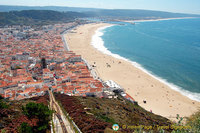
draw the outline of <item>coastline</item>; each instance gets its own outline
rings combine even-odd
[[[109,24],[87,24],[77,28],[77,30],[72,30],[77,33],[69,33],[65,36],[67,39],[68,44],[71,50],[78,54],[82,55],[89,63],[91,66],[95,61],[96,66],[95,70],[100,77],[104,80],[113,80],[122,86],[126,91],[130,95],[143,107],[148,111],[152,110],[154,114],[155,113],[161,115],[175,121],[176,114],[180,114],[181,117],[188,116],[195,112],[200,107],[200,103],[192,100],[188,98],[173,90],[166,85],[162,83],[158,80],[134,66],[129,62],[128,62],[123,59],[118,59],[111,56],[103,53],[99,51],[91,45],[90,45],[92,37],[97,29],[107,26],[112,26]],[[106,63],[110,64],[111,68],[106,67]],[[147,102],[145,105],[142,100],[146,100]]]
[[[156,75],[150,71],[149,71],[143,67],[138,63],[130,60],[117,54],[115,54],[108,50],[107,49],[104,45],[104,41],[101,38],[102,34],[103,36],[102,30],[103,30],[109,27],[115,26],[115,24],[112,24],[112,25],[101,27],[96,30],[94,35],[92,36],[92,40],[91,45],[95,48],[103,53],[111,56],[115,58],[124,60],[131,63],[133,66],[141,70],[147,74],[151,76],[157,80],[168,86],[170,88],[176,91],[189,98],[198,102],[200,102],[200,94],[198,93],[191,92],[187,90],[185,90],[178,86],[170,82],[169,82],[165,79]]]
[[[142,20],[129,20],[125,21],[127,20],[123,20],[120,22],[129,22],[127,23],[136,22],[146,22],[151,21],[149,22],[154,21],[159,21],[168,20],[181,19],[188,19],[197,18],[195,17],[178,17],[176,18],[168,18],[154,19],[150,19],[144,20],[146,19]]]

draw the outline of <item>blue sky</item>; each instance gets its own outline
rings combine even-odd
[[[43,6],[62,6],[81,7],[87,7],[98,8],[117,9],[143,9],[154,10],[167,11],[174,12],[187,13],[191,13],[200,14],[200,0],[0,0],[0,5],[14,5]]]

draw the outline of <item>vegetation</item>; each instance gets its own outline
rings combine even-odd
[[[133,20],[134,19],[150,19],[163,18],[167,18],[184,17],[200,17],[200,15],[183,14],[179,13],[175,13],[159,11],[145,10],[139,10],[135,9],[131,10],[119,9],[112,9],[108,10],[102,9],[103,10],[93,11],[83,12],[90,16],[96,17],[99,16],[102,18],[119,19]]]
[[[47,67],[46,59],[44,58],[42,58],[41,61],[41,65],[43,69]]]
[[[25,10],[21,11],[16,11],[4,12],[0,12],[0,26],[11,25],[44,25],[57,23],[62,22],[67,22],[72,21],[77,18],[86,17],[86,15],[82,13],[74,12],[60,12],[49,10]]]
[[[55,97],[58,102],[59,100],[59,102],[61,106],[69,115],[71,119],[72,119],[82,132],[104,132],[104,130],[108,127],[112,128],[111,127],[111,124],[102,120],[101,120],[90,114],[88,114],[84,108],[84,107],[76,97],[69,96],[62,94],[55,94]],[[67,117],[68,119],[68,116]]]
[[[200,111],[196,113],[187,119],[186,123],[183,123],[183,118],[178,115],[176,117],[178,122],[174,123],[167,119],[163,117],[152,113],[147,111],[138,105],[126,100],[119,96],[117,99],[96,98],[94,97],[79,97],[69,96],[62,94],[55,93],[55,97],[59,102],[62,107],[70,116],[80,129],[83,132],[97,132],[97,131],[109,133],[113,132],[112,125],[117,123],[121,128],[116,132],[122,133],[120,132],[134,132],[138,133],[143,132],[152,132],[169,133],[167,132],[176,133],[185,133],[192,132],[196,133],[200,132]]]
[[[37,103],[31,102],[27,104],[26,104],[25,108],[23,105],[22,109],[24,114],[29,118],[35,118],[40,120],[37,122],[37,126],[35,127],[34,128],[35,131],[40,132],[45,132],[45,130],[49,127],[49,123],[51,116],[53,112],[47,108],[49,107],[47,106],[46,106],[42,103]]]
[[[92,17],[105,19],[110,20],[116,20],[123,19],[127,20],[140,19],[148,19],[165,18],[186,17],[200,17],[200,15],[188,14],[174,13],[159,11],[143,10],[113,9],[114,10],[108,9],[103,9],[81,8],[59,7],[40,7],[10,6],[0,6],[0,26],[11,25],[42,25],[53,24],[63,22],[69,22],[73,21],[77,18]]]
[[[0,130],[1,133],[4,133],[8,132],[4,129]]]
[[[83,17],[84,15],[80,13],[70,12],[65,12],[67,13],[55,11],[49,10],[24,10],[22,11],[14,11],[8,12],[17,16],[20,17],[30,18],[36,20],[43,20],[56,21],[60,21],[64,20],[63,21],[71,19],[78,17]]]
[[[88,107],[88,112],[92,113],[93,114],[100,119],[108,122],[113,124],[117,123],[121,127],[120,131],[125,132],[130,132],[138,130],[132,126],[136,126],[145,126],[144,127],[140,129],[147,131],[153,130],[155,132],[159,130],[157,127],[166,126],[171,126],[172,124],[168,119],[158,115],[156,115],[152,113],[147,111],[138,105],[136,104],[131,103],[130,101],[126,100],[119,96],[117,99],[108,99],[94,98],[94,99],[90,97],[85,98],[83,97],[77,97],[81,102],[83,104]],[[170,132],[171,130],[166,128],[165,132]]]
[[[147,131],[151,131],[149,130],[144,128],[145,127],[152,127],[152,131],[158,131],[161,129],[157,129],[157,126],[168,126],[170,127],[172,124],[168,119],[161,116],[156,115],[145,110],[139,106],[132,103],[126,100],[121,97],[118,97],[118,99],[107,99],[103,98],[87,97],[74,97],[61,94],[55,94],[55,98],[59,101],[63,107],[80,129],[83,132],[97,132],[97,130],[103,132],[109,132],[110,128],[112,132],[112,125],[116,123],[119,124],[120,128],[120,132],[130,132],[137,131],[137,129],[134,129],[133,126],[144,126],[141,130]],[[170,132],[173,130],[169,128],[164,132]]]
[[[55,21],[59,20],[59,21],[64,18],[64,19],[88,17],[93,17],[107,19],[146,19],[161,18],[165,18],[184,17],[200,17],[200,15],[191,14],[175,13],[160,11],[145,10],[133,9],[105,9],[85,8],[80,8],[68,7],[50,6],[46,6],[42,7],[34,6],[30,7],[24,6],[0,6],[0,11],[2,12],[15,11],[22,11],[20,12],[14,12],[13,14],[18,16],[16,17],[30,18],[31,15],[33,19],[45,20],[43,19]],[[41,10],[47,10],[45,11],[53,10],[48,14],[44,14],[45,12]],[[35,14],[35,10],[38,10],[38,14]],[[31,10],[27,12],[22,10]],[[53,11],[57,11],[58,12],[53,12]],[[65,13],[62,12],[67,12]]]
[[[0,100],[4,99],[0,94]]]
[[[8,106],[5,102],[1,101],[0,102],[0,109],[7,109],[8,107]]]
[[[33,129],[32,128],[28,123],[24,122],[23,122],[20,127],[19,129],[19,133],[33,133]]]
[[[0,109],[7,109],[9,107],[3,99],[3,98],[0,94]]]
[[[93,11],[95,11],[99,9],[91,8],[82,8],[70,7],[62,6],[64,7],[60,6],[14,6],[0,5],[0,11],[3,12],[14,11],[29,10],[51,10],[63,12],[71,11],[78,12]]]
[[[2,102],[8,106],[8,108],[0,108],[0,132],[20,132],[27,133],[24,131],[33,132],[48,132],[50,129],[49,123],[48,122],[47,117],[49,113],[47,105],[48,105],[49,97],[48,95],[44,95],[46,96],[36,97],[32,98],[23,100],[15,101],[10,101],[3,99],[0,100]],[[30,105],[34,105],[32,107],[33,114],[32,112],[31,114],[35,116],[30,116],[30,111],[31,107]],[[48,117],[49,121],[50,121],[51,117]],[[24,115],[24,113],[28,115],[29,116]],[[46,128],[45,131],[44,129],[43,131],[44,127]],[[34,103],[35,104],[30,104],[30,103]],[[24,108],[24,111],[21,109]],[[45,127],[45,124],[46,125],[48,126]],[[40,117],[42,118],[37,118]],[[46,119],[46,124],[45,122]]]
[[[200,132],[200,111],[198,111],[198,112],[194,114],[187,119],[186,125],[190,126],[191,127],[191,131],[195,133],[196,133]]]

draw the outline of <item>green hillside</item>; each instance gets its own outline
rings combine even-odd
[[[49,10],[24,10],[22,11],[16,11],[4,12],[0,12],[0,26],[9,25],[36,25],[51,24],[55,23],[64,22],[74,21],[74,19],[79,18],[86,17],[86,15],[81,13],[75,12],[61,12]]]
[[[160,11],[149,10],[129,9],[106,9],[88,8],[70,7],[48,6],[6,6],[0,5],[0,25],[20,25],[18,24],[25,25],[29,25],[48,24],[61,22],[65,22],[74,21],[74,19],[79,18],[87,17],[91,18],[98,18],[108,20],[116,20],[118,19],[129,20],[148,19],[166,18],[187,17],[200,17],[200,15],[192,14],[176,13]]]

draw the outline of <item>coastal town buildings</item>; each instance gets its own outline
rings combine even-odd
[[[72,51],[67,51],[63,42],[62,33],[67,30],[72,28],[78,24],[74,22],[72,23],[51,25],[38,27],[36,28],[28,26],[15,26],[3,28],[0,29],[0,95],[11,100],[18,100],[38,96],[44,95],[49,90],[66,94],[72,96],[93,96],[111,98],[115,98],[117,97],[113,90],[120,90],[120,94],[127,99],[134,101],[134,99],[127,95],[121,87],[112,81],[108,81],[104,83],[99,79],[97,79],[95,75],[91,73],[91,68],[84,59],[82,59],[81,55],[77,55]]]

